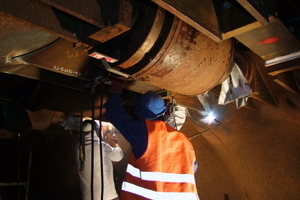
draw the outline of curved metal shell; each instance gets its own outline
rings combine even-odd
[[[162,88],[185,95],[197,95],[208,91],[223,81],[230,73],[233,61],[233,45],[231,40],[227,40],[219,43],[217,43],[184,22],[176,18],[175,18],[171,29],[159,53],[141,70],[132,75],[137,79]]]

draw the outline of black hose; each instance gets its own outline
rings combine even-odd
[[[102,84],[100,84],[100,109],[99,120],[100,118],[99,122],[100,126],[99,127],[100,131],[99,129],[100,137],[99,135],[100,141],[100,162],[101,168],[100,166],[101,174],[101,200],[103,200],[104,186],[104,182],[103,165],[103,158],[102,151],[103,153],[102,144],[102,120],[101,122],[102,114],[103,97],[103,91]]]
[[[95,199],[94,198],[94,129],[95,131],[94,122],[93,124],[92,122],[92,126],[91,133],[92,140],[91,149],[92,147],[91,156],[91,200]],[[92,95],[92,120],[93,122],[95,121],[94,110],[95,109],[94,106],[94,92]]]
[[[15,59],[16,58],[25,56],[30,54],[41,50],[53,44],[62,38],[58,38],[53,41],[39,48],[29,52],[15,56],[14,56],[9,59]]]
[[[20,133],[18,133],[17,136],[17,186],[18,196],[18,200],[20,200]]]
[[[79,135],[80,133],[79,140],[80,140],[79,145],[79,153],[78,157],[79,155],[80,165],[80,171],[82,171],[84,170],[85,154],[85,143],[83,131],[83,125],[82,127],[83,119],[83,109],[85,93],[85,85],[83,85],[82,97],[81,99],[80,114],[81,118],[80,127],[80,131]]]

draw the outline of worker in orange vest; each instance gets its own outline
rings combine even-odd
[[[166,107],[162,98],[159,94],[150,91],[145,93],[140,96],[135,112],[138,118],[130,117],[127,115],[122,105],[121,96],[124,82],[115,79],[110,87],[111,93],[107,101],[104,105],[106,109],[106,117],[120,132],[131,145],[132,149],[124,180],[122,184],[122,190],[120,196],[120,200],[141,200],[150,199],[173,200],[179,199],[182,200],[197,200],[199,199],[195,182],[195,178],[194,174],[197,166],[194,149],[191,143],[185,135],[161,120],[163,115],[166,111]]]

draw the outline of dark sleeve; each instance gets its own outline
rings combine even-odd
[[[122,105],[121,99],[121,95],[118,93],[111,93],[107,101],[104,105],[106,109],[106,116],[107,120],[113,124],[120,132],[124,137],[131,145],[132,147],[132,151],[136,158],[139,158],[145,151],[147,147],[148,133],[146,125],[145,120],[142,120],[134,119],[128,116],[125,111]]]

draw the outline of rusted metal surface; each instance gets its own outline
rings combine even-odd
[[[165,17],[165,10],[161,8],[158,8],[156,16],[154,22],[153,20],[153,25],[150,30],[147,36],[141,45],[133,55],[128,59],[124,62],[119,65],[121,67],[126,69],[134,65],[142,59],[145,55],[147,53],[152,49],[155,44],[162,30]]]
[[[63,39],[61,39],[45,48],[31,54],[26,55],[16,58],[15,57],[16,62],[25,63],[29,65],[34,65],[39,67],[45,69],[58,73],[68,75],[68,76],[79,77],[83,76],[83,71],[88,68],[89,64],[89,58],[86,51],[73,48],[73,43]]]
[[[87,0],[83,1],[79,0],[72,1],[66,0],[39,0],[49,5],[65,12],[76,17],[101,28],[105,26],[104,22],[102,18],[102,10],[100,7],[100,3],[99,3],[95,0]],[[116,5],[112,4],[112,6],[118,6],[118,4]],[[114,2],[116,1],[112,1],[110,2]]]
[[[55,35],[35,27],[22,22],[4,14],[0,21],[3,28],[3,30],[0,34],[1,41],[0,46],[2,50],[0,53],[1,55],[1,63],[0,68],[3,73],[19,76],[31,79],[38,80],[59,86],[78,90],[82,90],[82,85],[87,79],[100,75],[101,71],[90,59],[85,49],[74,47],[74,43],[68,40],[61,38],[60,39]],[[161,88],[136,80],[130,85],[130,90],[143,93],[148,90],[160,90]],[[136,34],[143,32],[146,34],[149,31],[145,31],[144,27],[140,27]],[[149,13],[154,13],[155,9],[149,7]],[[149,20],[153,23],[155,15],[152,19]],[[137,39],[132,39],[137,43]],[[144,19],[148,19],[146,15]],[[141,21],[139,24],[143,24]],[[143,42],[141,40],[139,44]]]
[[[36,1],[24,0],[18,0],[14,1],[0,1],[0,11],[9,17],[13,16],[14,21],[19,21],[25,24],[29,24],[75,43],[81,42],[89,45],[93,45],[90,41],[85,42],[89,38],[97,41],[104,42],[113,38],[127,31],[131,28],[131,15],[132,9],[131,2],[127,0],[116,1],[102,4],[93,0],[76,2],[49,0]],[[97,46],[99,43],[95,43]]]
[[[0,70],[8,65],[13,64],[12,58],[19,55],[28,53],[36,50],[54,41],[58,38],[57,36],[45,31],[39,29],[26,23],[17,20],[13,17],[4,14],[0,12],[0,50],[1,48],[0,55]]]
[[[80,37],[82,37],[79,31],[80,28],[85,29],[85,33],[89,32],[90,29],[93,26],[89,26],[90,28],[84,26],[89,24],[86,23],[78,22],[76,26],[71,26],[76,20],[71,18],[67,16],[62,13],[56,12],[49,6],[41,2],[32,1],[28,0],[17,0],[15,1],[0,1],[0,12],[4,13],[8,16],[13,16],[14,20],[18,20],[18,21],[28,25],[30,24],[35,26],[35,27],[46,31],[73,42],[78,42]],[[92,33],[98,30],[91,30]],[[14,23],[14,21],[10,21],[10,23]]]
[[[82,90],[86,80],[82,78],[81,79],[68,76],[64,75],[61,73],[53,72],[55,71],[46,70],[42,67],[40,67],[33,65],[29,65],[22,64],[18,65],[13,65],[5,67],[2,71],[2,72],[7,74],[14,75],[26,78],[32,79],[49,83],[55,85],[63,87],[70,88],[76,90]]]
[[[228,75],[231,69],[233,58],[233,45],[231,40],[227,40],[220,43],[215,42],[178,18],[175,19],[169,35],[160,51],[156,56],[152,58],[148,65],[133,75],[137,79],[159,87],[185,95],[197,95],[208,91],[218,84],[220,84]]]

